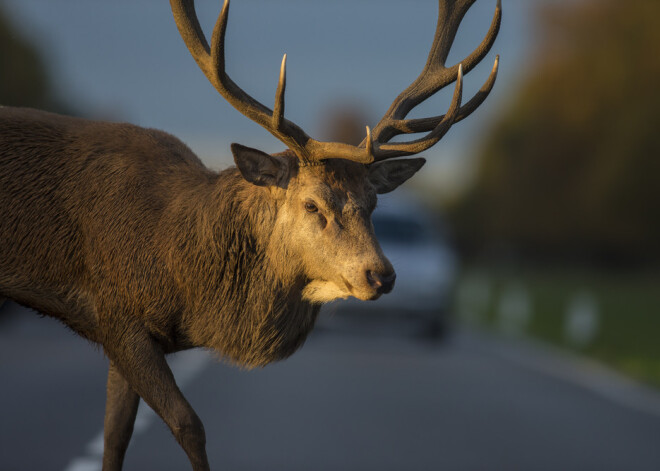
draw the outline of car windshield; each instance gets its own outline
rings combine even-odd
[[[382,243],[407,244],[417,244],[429,241],[432,237],[432,232],[426,223],[415,218],[404,215],[380,214],[376,212],[372,218],[377,238]]]

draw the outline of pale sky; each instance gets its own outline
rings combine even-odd
[[[274,153],[283,149],[281,144],[260,127],[238,113],[217,94],[190,57],[172,19],[168,1],[161,0],[4,0],[4,7],[30,40],[41,46],[64,100],[92,114],[169,131],[191,146],[210,167],[221,168],[231,164],[229,145],[233,141]],[[345,100],[363,107],[372,127],[396,96],[418,75],[424,64],[435,28],[438,2],[428,0],[232,0],[226,44],[229,75],[253,96],[271,108],[282,54],[288,54],[286,115],[315,138],[323,138],[321,114],[331,105]],[[496,53],[501,55],[500,73],[495,89],[485,104],[467,120],[457,125],[439,144],[423,155],[430,161],[416,182],[434,187],[440,194],[451,193],[461,186],[471,171],[474,151],[492,119],[516,87],[516,79],[524,70],[533,31],[533,6],[544,0],[503,0],[503,21],[500,35],[488,57],[465,78],[465,101],[481,86],[491,69]],[[458,61],[476,47],[486,33],[495,8],[496,0],[478,0],[465,18],[448,62]],[[209,35],[221,6],[221,0],[196,1],[199,19]],[[413,118],[444,113],[451,93],[448,89],[413,111]]]

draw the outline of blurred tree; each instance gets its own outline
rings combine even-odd
[[[42,59],[36,48],[22,38],[18,31],[11,25],[7,16],[0,7],[0,106],[25,106],[51,110],[55,111],[61,109],[54,98],[47,72]]]
[[[660,77],[660,60],[657,49],[660,44],[660,2],[653,0],[622,2],[618,0],[585,0],[578,2],[555,2],[541,7],[538,17],[540,38],[529,69],[532,73],[523,80],[517,96],[493,128],[482,149],[475,184],[454,210],[462,241],[466,247],[481,250],[504,249],[525,255],[613,261],[660,261]]]
[[[338,100],[330,106],[323,110],[322,119],[323,139],[355,145],[359,145],[366,136],[366,124],[369,120],[364,110],[366,106],[362,106],[347,100]]]

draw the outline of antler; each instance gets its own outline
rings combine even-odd
[[[440,0],[438,21],[432,46],[425,66],[418,78],[396,98],[384,116],[371,133],[374,140],[374,160],[380,160],[422,152],[435,144],[443,137],[452,125],[470,115],[486,98],[492,89],[496,79],[499,62],[498,55],[489,77],[478,93],[467,103],[461,107],[462,84],[463,74],[472,70],[488,53],[498,34],[501,21],[501,0],[497,1],[496,10],[487,35],[478,47],[466,58],[458,64],[448,68],[445,63],[463,17],[476,0]],[[437,117],[408,120],[404,119],[413,108],[455,80],[456,84],[453,98],[447,113]],[[387,144],[396,134],[430,132],[425,136],[412,142]],[[369,146],[369,137],[360,145]]]
[[[274,109],[269,109],[242,90],[225,72],[224,38],[228,19],[229,0],[225,2],[214,29],[209,47],[196,15],[193,0],[169,0],[178,29],[191,54],[208,79],[220,94],[241,113],[262,126],[291,149],[304,164],[331,158],[342,158],[366,164],[384,159],[415,154],[427,149],[439,141],[454,123],[463,119],[473,112],[487,97],[495,83],[499,57],[490,76],[479,92],[465,105],[461,106],[463,73],[467,73],[478,64],[489,51],[498,33],[501,20],[501,0],[497,0],[497,6],[491,26],[486,37],[476,50],[460,64],[447,68],[445,62],[456,35],[459,26],[466,12],[476,0],[439,0],[439,15],[435,36],[427,62],[420,76],[396,98],[385,115],[371,133],[367,126],[367,137],[358,147],[342,143],[317,141],[310,137],[298,126],[284,117],[284,95],[286,84],[286,53],[283,58],[276,94]],[[443,115],[430,118],[405,120],[406,115],[416,106],[452,82],[456,82],[454,95],[448,111]],[[427,136],[405,143],[388,143],[396,134],[428,132]]]

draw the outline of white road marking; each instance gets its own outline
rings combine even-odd
[[[195,377],[200,374],[211,358],[209,353],[202,350],[190,350],[180,352],[168,358],[170,367],[177,381],[178,386],[182,391]],[[84,455],[75,458],[65,467],[63,471],[102,471],[103,442],[103,429],[86,444]],[[141,400],[134,425],[133,438],[146,432],[157,416],[144,402]]]

